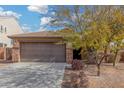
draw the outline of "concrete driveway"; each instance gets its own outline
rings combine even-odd
[[[19,62],[21,63],[17,63],[9,64],[10,65],[3,67],[5,68],[0,68],[0,87],[5,88],[56,88],[61,87],[61,83],[63,79],[64,75],[64,71],[66,64],[67,63],[51,63],[35,62],[30,63],[26,62],[25,63],[23,62]]]

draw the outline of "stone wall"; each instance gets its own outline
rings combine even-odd
[[[4,59],[4,48],[2,47],[0,47],[0,59]]]
[[[6,60],[12,60],[12,48],[6,48]]]
[[[3,60],[12,60],[12,48],[3,47],[5,48],[1,47],[0,48],[0,59]]]
[[[16,40],[15,39],[14,44],[12,50],[12,60],[13,62],[17,62],[20,61],[20,45],[18,41]]]
[[[66,62],[69,64],[71,64],[73,59],[73,49],[70,47],[66,47]]]

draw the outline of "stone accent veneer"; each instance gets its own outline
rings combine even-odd
[[[66,62],[69,64],[71,64],[73,59],[73,50],[70,46],[69,48],[66,44]]]
[[[14,44],[12,50],[12,60],[13,62],[17,62],[20,61],[20,45],[18,41],[16,40],[15,39]]]

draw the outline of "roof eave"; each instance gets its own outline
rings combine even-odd
[[[61,36],[8,36],[8,38],[14,39],[15,38],[64,38]]]

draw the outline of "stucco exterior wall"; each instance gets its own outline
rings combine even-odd
[[[13,44],[12,39],[11,39],[7,37],[14,34],[18,34],[23,33],[23,32],[20,26],[15,18],[11,17],[0,17],[0,43],[3,43],[7,45],[7,47],[12,47],[12,42]]]

